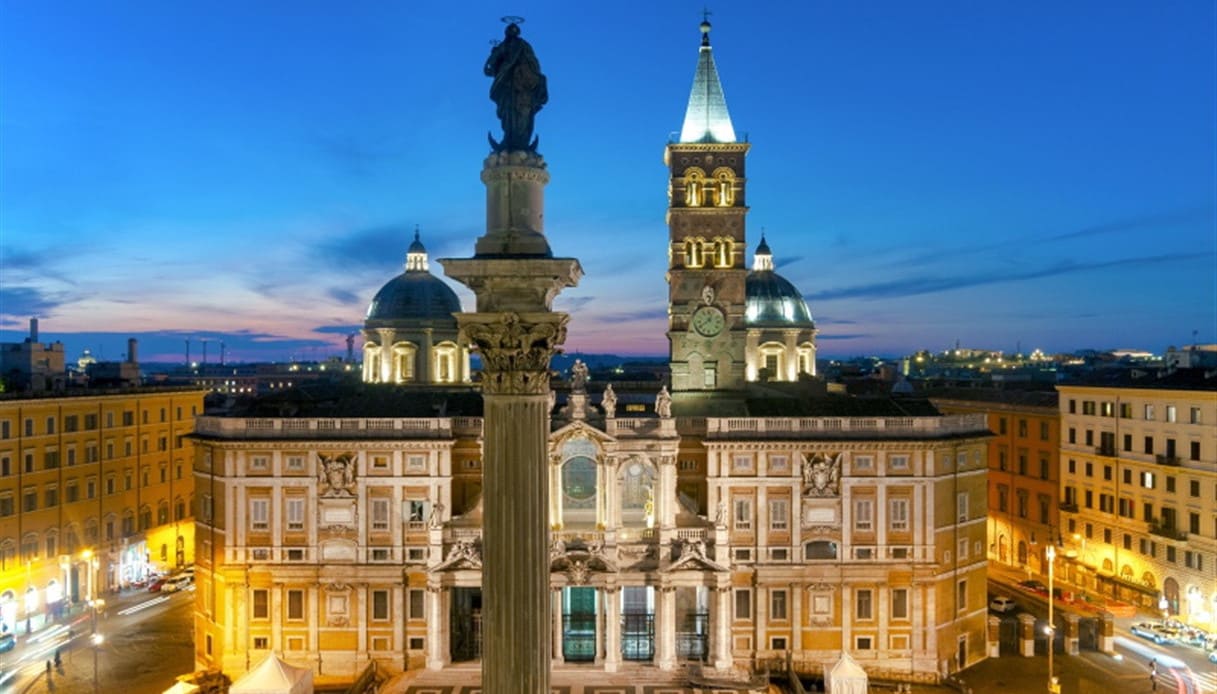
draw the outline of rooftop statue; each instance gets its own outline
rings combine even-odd
[[[523,19],[516,17],[504,17],[508,24],[505,30],[505,39],[493,48],[484,68],[485,75],[493,77],[489,98],[497,104],[497,115],[502,124],[503,137],[501,142],[496,142],[490,133],[488,137],[495,152],[512,151],[536,152],[538,138],[533,137],[535,115],[548,101],[546,77],[541,73],[539,63],[530,44],[521,38],[519,23]]]

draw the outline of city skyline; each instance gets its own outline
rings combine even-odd
[[[553,179],[547,190],[546,231],[556,255],[579,257],[587,277],[554,305],[573,314],[566,351],[650,356],[667,353],[663,144],[680,126],[695,66],[701,6],[624,4],[606,17],[550,1],[506,9],[476,1],[458,16],[439,5],[339,11],[319,5],[206,6],[8,7],[0,32],[0,340],[22,340],[30,317],[41,318],[43,340],[63,340],[70,361],[85,347],[108,359],[121,358],[128,336],[139,337],[145,361],[181,360],[186,339],[225,343],[229,361],[324,357],[345,352],[344,336],[358,331],[371,296],[400,270],[416,224],[432,259],[470,256],[483,227],[484,192],[477,173],[488,149],[483,132],[498,128],[481,67],[505,11],[516,11],[550,81],[550,102],[537,117],[537,133]],[[903,354],[955,344],[992,349],[1164,348],[1169,344],[1217,341],[1217,240],[1214,203],[1217,96],[1213,7],[873,5],[855,7],[770,3],[756,10],[722,8],[711,15],[712,43],[735,130],[750,141],[748,259],[764,231],[780,272],[804,293],[820,331],[821,355]],[[453,284],[468,309],[472,294]]]

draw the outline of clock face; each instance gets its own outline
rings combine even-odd
[[[725,318],[722,312],[715,307],[709,306],[703,306],[695,311],[692,316],[691,323],[694,330],[699,334],[708,337],[712,337],[720,333],[725,326]]]

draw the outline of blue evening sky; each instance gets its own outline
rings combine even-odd
[[[538,116],[537,132],[553,178],[547,190],[546,230],[556,254],[579,257],[587,277],[555,305],[573,315],[567,351],[666,354],[665,141],[680,127],[697,57],[701,2],[373,2],[2,2],[0,9],[0,340],[22,339],[29,316],[41,317],[43,340],[63,340],[72,359],[86,346],[108,359],[121,358],[127,336],[140,337],[144,360],[182,358],[185,339],[224,341],[231,360],[317,358],[339,353],[378,288],[399,271],[416,223],[432,258],[470,256],[484,221],[484,192],[479,176],[488,130],[499,131],[482,66],[509,13],[526,16],[523,28],[549,79],[550,102]],[[1010,350],[1138,347],[1158,351],[1170,344],[1217,341],[1217,136],[1217,13],[1214,2],[884,2],[761,2],[714,7],[712,43],[735,129],[749,138],[749,255],[764,228],[781,273],[804,292],[817,323],[822,355],[899,354],[954,345]]]

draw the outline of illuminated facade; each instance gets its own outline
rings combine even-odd
[[[1207,628],[1217,627],[1217,422],[1217,373],[1200,369],[1180,369],[1138,376],[1133,374],[1097,385],[1060,385],[1061,451],[1061,495],[1064,544],[1080,558],[1081,579],[1088,587],[1154,608]]]
[[[143,577],[150,570],[181,566],[193,560],[192,478],[193,448],[189,437],[205,393],[196,390],[143,389],[111,394],[92,393],[0,400],[0,631],[27,630],[35,622],[56,615],[69,600],[77,603]]]
[[[937,392],[932,401],[944,413],[970,413],[985,414],[989,430],[995,434],[988,442],[988,557],[990,561],[1037,573],[1046,572],[1045,553],[1048,543],[1059,542],[1061,535],[1059,516],[1059,416],[1056,392],[980,389]]]

